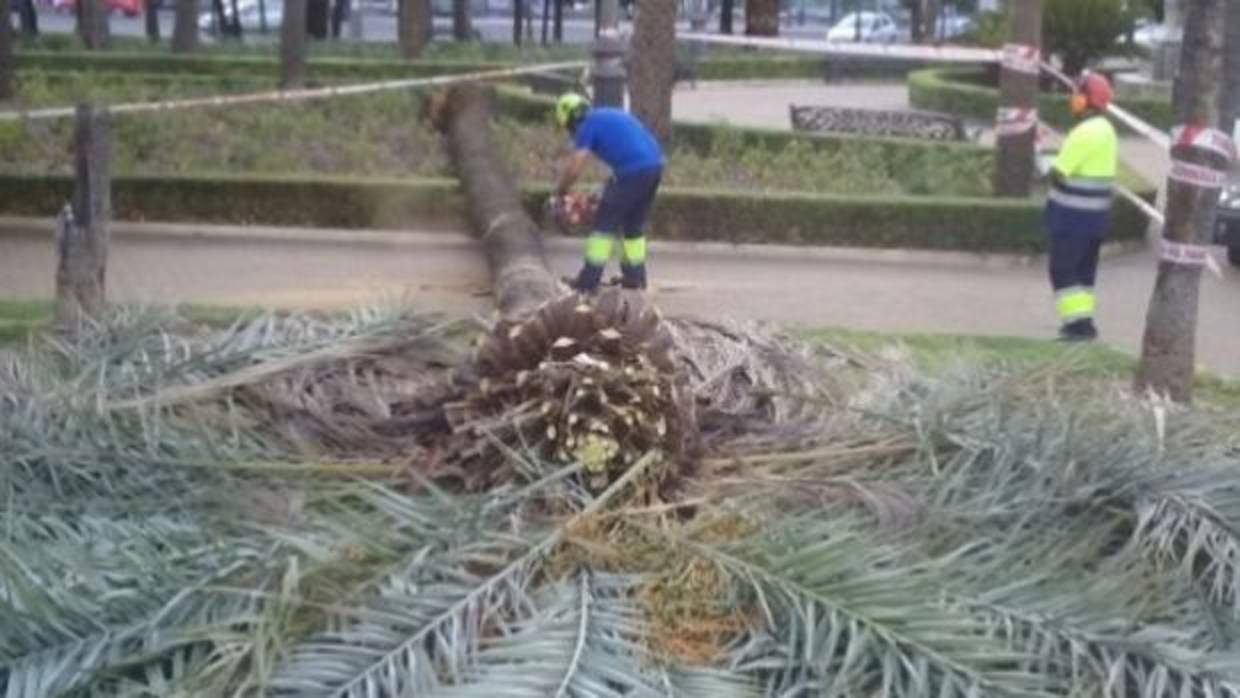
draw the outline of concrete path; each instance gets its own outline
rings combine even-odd
[[[794,325],[837,326],[884,331],[1051,337],[1056,327],[1048,286],[1041,265],[962,255],[878,254],[841,250],[654,243],[651,254],[655,299],[668,313],[771,321]],[[486,268],[471,239],[460,234],[374,233],[144,225],[116,230],[108,278],[110,292],[115,299],[296,307],[328,307],[406,295],[425,310],[457,313],[489,312]],[[1131,353],[1137,352],[1156,265],[1146,253],[1133,253],[1108,259],[1101,271],[1099,324],[1106,342]],[[1240,377],[1240,274],[1230,269],[1222,280],[1207,276],[1202,283],[1199,338],[1201,367]],[[0,297],[45,298],[52,293],[53,257],[50,228],[17,233],[0,224]],[[559,238],[550,244],[553,267],[563,275],[576,271],[578,242]]]

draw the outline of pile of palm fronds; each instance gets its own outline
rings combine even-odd
[[[702,436],[701,461],[669,502],[632,500],[635,483],[663,465],[652,451],[597,494],[579,478],[581,465],[548,463],[536,444],[521,448],[521,430],[485,430],[513,477],[482,492],[450,492],[436,484],[445,441],[424,436],[448,428],[431,408],[481,377],[453,374],[467,355],[468,329],[396,310],[333,318],[258,318],[221,331],[180,325],[139,314],[115,318],[97,331],[0,365],[0,688],[6,696],[819,696],[1240,696],[1240,666],[1233,648],[1240,603],[1240,480],[1235,417],[1156,404],[1065,377],[1065,367],[963,367],[928,376],[900,359],[816,357],[742,328],[674,324]]]

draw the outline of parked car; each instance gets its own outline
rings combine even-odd
[[[237,7],[241,20],[242,31],[261,31],[263,27],[263,19],[258,0],[238,0]],[[283,0],[263,0],[262,10],[265,14],[266,26],[268,30],[278,31],[283,21]],[[204,32],[211,33],[218,33],[217,18],[213,8],[199,14],[199,29]],[[224,19],[231,22],[233,18],[233,7],[232,0],[222,0]],[[210,8],[212,3],[208,2],[204,5]]]
[[[827,41],[843,42],[892,43],[901,39],[901,31],[893,18],[885,13],[865,11],[846,15],[827,32]]]
[[[1231,180],[1221,193],[1217,209],[1214,235],[1215,243],[1226,246],[1228,259],[1233,266],[1240,267],[1240,174],[1234,174]]]
[[[1167,41],[1177,38],[1172,35],[1172,31],[1165,25],[1149,19],[1142,19],[1137,22],[1132,37],[1135,45],[1147,50],[1153,50]],[[1127,41],[1126,36],[1121,39]]]
[[[137,17],[143,10],[143,0],[106,0],[105,5],[110,13],[121,13],[128,17]],[[53,0],[52,7],[55,11],[60,12],[72,13],[76,11],[76,4],[75,0]]]

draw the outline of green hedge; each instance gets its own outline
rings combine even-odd
[[[50,72],[99,72],[192,75],[200,77],[217,76],[261,78],[278,75],[278,61],[267,56],[187,55],[141,53],[95,52],[18,51],[14,60],[19,70],[36,70]],[[312,58],[308,62],[308,76],[315,80],[412,78],[500,69],[511,66],[504,63],[437,61],[405,61],[334,58]]]
[[[938,68],[915,71],[908,76],[909,103],[916,108],[947,113],[987,122],[993,121],[999,102],[998,88],[986,86],[986,71],[982,68]],[[1161,129],[1170,130],[1174,120],[1171,104],[1160,100],[1118,100],[1117,104],[1130,111],[1143,120]],[[1074,121],[1068,109],[1066,96],[1062,94],[1044,94],[1039,97],[1039,111],[1043,120],[1059,129],[1069,128]]]
[[[889,248],[1031,254],[1044,250],[1040,205],[1034,201],[900,197],[853,197],[789,194],[753,196],[745,193],[696,190],[669,190],[661,193],[653,213],[653,237],[665,240]],[[353,228],[398,228],[459,223],[463,218],[463,203],[453,180],[333,180],[310,178],[221,177],[179,178],[123,177],[113,182],[113,208],[116,219]],[[70,196],[72,183],[69,177],[0,175],[0,214],[50,217]],[[1146,229],[1138,211],[1123,202],[1118,202],[1114,239],[1140,239]],[[531,215],[538,215],[548,190],[532,188],[525,190],[525,203]]]

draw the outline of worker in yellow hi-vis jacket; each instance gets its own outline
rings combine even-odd
[[[1115,128],[1105,115],[1112,97],[1111,85],[1102,75],[1088,73],[1079,83],[1071,99],[1071,112],[1080,120],[1069,133],[1050,169],[1050,189],[1044,217],[1049,239],[1049,274],[1055,297],[1056,310],[1061,324],[1059,335],[1060,341],[1091,341],[1099,335],[1094,320],[1096,306],[1095,285],[1101,244],[1110,224],[1111,202],[1118,164],[1118,140]]]

